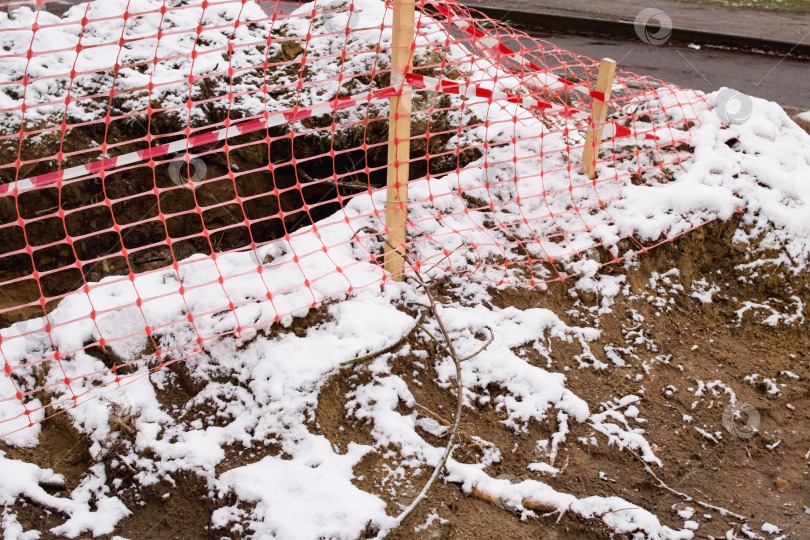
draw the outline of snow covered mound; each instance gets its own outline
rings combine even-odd
[[[239,505],[220,507],[212,517],[212,527],[251,531],[260,537],[308,538],[355,538],[370,520],[378,530],[390,524],[383,501],[353,486],[353,469],[365,455],[395,444],[406,468],[434,465],[443,453],[420,436],[418,415],[404,416],[394,410],[400,400],[412,407],[414,399],[403,379],[391,372],[390,354],[378,357],[369,367],[375,378],[351,394],[346,408],[355,419],[373,424],[374,446],[350,443],[346,452],[337,452],[325,437],[313,432],[314,412],[323,383],[341,369],[341,363],[389,345],[411,332],[416,320],[396,308],[395,304],[426,301],[423,295],[407,285],[365,291],[329,307],[329,321],[310,327],[303,337],[285,333],[276,338],[224,338],[186,362],[191,377],[205,388],[179,409],[166,409],[156,397],[178,382],[169,370],[158,371],[106,398],[125,405],[138,435],[125,454],[108,454],[122,435],[112,429],[115,411],[106,400],[94,400],[70,411],[72,422],[93,441],[90,453],[117,471],[137,469],[136,480],[142,487],[157,484],[184,470],[203,477],[212,492],[221,497],[233,490],[239,500],[256,506],[249,514]],[[581,341],[583,347],[600,335],[596,329],[569,327],[548,309],[490,311],[485,307],[465,308],[458,306],[443,311],[462,355],[478,349],[476,334],[490,327],[495,331],[493,344],[479,357],[464,364],[464,381],[471,389],[502,386],[508,396],[501,404],[510,426],[519,431],[532,419],[543,420],[553,407],[559,419],[590,423],[616,443],[637,449],[656,461],[645,439],[619,428],[605,414],[592,416],[585,402],[565,387],[565,376],[531,366],[510,351],[545,334]],[[98,535],[110,532],[113,523],[129,514],[117,498],[106,495],[104,466],[89,470],[87,483],[75,489],[68,500],[44,495],[38,483],[62,483],[52,471],[0,457],[0,466],[14,471],[19,480],[0,488],[3,504],[10,506],[22,494],[51,509],[63,510],[72,519],[50,532],[72,536],[86,530]],[[617,532],[647,531],[654,538],[692,538],[689,532],[675,533],[647,512],[627,511],[628,502],[619,498],[591,498],[581,501],[534,481],[514,485],[487,477],[481,467],[500,458],[494,446],[486,462],[474,466],[450,460],[448,480],[491,492],[517,506],[528,494],[552,507],[588,516],[602,514]],[[248,449],[278,444],[281,454],[216,474],[228,447]],[[437,365],[440,385],[449,386],[454,376],[452,362],[446,358]],[[96,512],[81,504],[92,493],[100,501]],[[24,432],[30,444],[37,444],[34,429]],[[217,411],[201,422],[198,411]],[[470,289],[483,300],[486,294]],[[105,520],[93,519],[104,511]],[[415,367],[432,359],[425,357]],[[470,391],[469,400],[479,399]]]

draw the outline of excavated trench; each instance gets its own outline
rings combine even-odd
[[[0,197],[0,309],[36,304],[0,314],[0,327],[41,314],[40,297],[46,298],[46,310],[54,307],[59,296],[111,275],[135,274],[168,266],[193,254],[209,254],[241,249],[274,240],[330,215],[354,195],[386,184],[387,120],[370,119],[361,125],[341,129],[332,138],[331,115],[304,120],[304,133],[293,134],[287,125],[229,139],[226,153],[223,141],[192,149],[204,165],[204,179],[198,167],[179,166],[180,178],[168,169],[182,156],[137,164],[130,168],[66,183],[60,190],[53,186]],[[60,148],[65,155],[80,152],[63,160],[62,168],[89,163],[102,158],[97,141],[107,141],[109,157],[147,148],[146,133],[153,135],[152,146],[178,139],[178,135],[160,136],[178,131],[177,120],[160,114],[138,121],[138,117],[95,123],[60,131],[48,131],[19,140],[16,134],[0,143],[0,163],[12,164],[17,160],[39,160],[19,168],[19,180],[57,170],[56,155]],[[441,174],[462,167],[481,156],[480,149],[451,147],[448,142],[459,132],[441,113],[434,113],[429,121],[413,121],[410,178]],[[18,173],[14,166],[0,169],[0,183],[13,182]],[[211,110],[209,125],[222,121],[221,115]],[[186,180],[189,173],[193,173],[193,190]]]

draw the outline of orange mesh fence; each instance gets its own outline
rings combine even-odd
[[[11,433],[172,363],[201,353],[223,335],[247,336],[268,324],[283,322],[315,305],[391,279],[383,270],[388,160],[389,98],[411,92],[410,198],[388,204],[408,211],[407,249],[418,270],[499,284],[532,285],[566,279],[596,266],[616,262],[667,241],[700,222],[646,240],[614,213],[627,189],[669,181],[689,154],[687,139],[703,97],[620,70],[609,95],[594,91],[598,63],[528,36],[450,1],[417,2],[411,68],[402,84],[392,86],[390,58],[394,4],[376,0],[330,0],[307,4],[241,0],[82,0],[69,7],[51,0],[0,3],[0,329],[0,436]],[[593,99],[606,100],[610,106],[593,180],[580,167]]]

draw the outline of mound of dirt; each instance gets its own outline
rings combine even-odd
[[[587,400],[591,410],[610,410],[623,396],[639,396],[636,419],[663,465],[651,472],[637,453],[595,440],[596,431],[585,424],[574,424],[552,463],[560,471],[554,475],[531,473],[526,466],[549,455],[536,445],[561,429],[557,419],[531,423],[527,431],[517,433],[503,426],[504,415],[491,402],[463,414],[461,443],[454,453],[455,459],[481,462],[481,445],[473,437],[496,444],[504,460],[485,469],[492,476],[518,480],[538,477],[557,490],[579,496],[618,496],[654,513],[667,525],[677,530],[690,520],[699,525],[699,538],[719,538],[759,529],[763,522],[774,524],[791,538],[801,538],[810,527],[808,483],[810,438],[810,342],[810,275],[793,276],[782,267],[766,263],[756,272],[750,271],[751,256],[731,246],[737,222],[715,222],[639,258],[634,268],[610,267],[611,273],[624,279],[625,291],[609,301],[556,282],[549,290],[532,289],[491,290],[493,308],[548,308],[564,317],[568,325],[597,326],[603,331],[586,366],[579,344],[551,338],[551,357],[541,356],[532,346],[519,349],[518,354],[539,366],[566,373],[568,387]],[[568,539],[612,538],[616,536],[599,519],[585,520],[577,516],[553,514],[524,520],[447,482],[438,487],[394,537],[401,538],[469,538],[474,537]],[[336,379],[323,391],[317,420],[329,438],[340,445],[368,438],[361,423],[344,432],[340,427],[347,396],[359,382],[353,377]],[[436,372],[413,374],[414,356],[398,357],[393,371],[407,380],[420,409],[430,410],[449,423],[454,405],[452,394],[421,381],[437,378]],[[429,476],[429,471],[407,481],[414,486],[392,498],[380,481],[391,465],[375,455],[360,466],[361,486],[388,500],[391,514],[410,501]],[[750,421],[743,416],[736,428],[723,417],[733,397],[754,407],[760,418],[755,436],[741,430]],[[797,315],[792,321],[764,322],[774,313],[762,305]],[[736,521],[696,501],[727,509],[743,516],[750,522]],[[439,353],[430,342],[411,342],[413,349]],[[705,290],[712,290],[710,303],[700,299]],[[741,312],[740,307],[750,303],[761,307]]]
[[[764,254],[752,258],[749,251],[734,248],[733,238],[738,222],[713,223],[622,266],[609,266],[609,277],[622,283],[619,294],[601,297],[580,291],[574,283],[555,283],[544,289],[490,289],[490,309],[545,307],[560,315],[568,325],[599,327],[602,336],[583,354],[582,345],[560,337],[548,337],[548,356],[528,344],[513,351],[529,363],[566,376],[566,385],[596,412],[621,411],[630,429],[644,434],[662,465],[645,462],[634,450],[606,441],[593,425],[550,416],[544,421],[531,421],[523,430],[507,427],[505,411],[497,406],[501,388],[477,389],[493,399],[474,401],[464,412],[453,458],[463,463],[480,463],[489,476],[518,481],[531,478],[579,498],[616,496],[651,512],[672,529],[697,528],[699,537],[716,538],[756,532],[764,522],[774,525],[794,539],[810,529],[807,451],[810,446],[810,345],[807,341],[810,297],[810,275],[793,275]],[[185,472],[144,489],[130,463],[119,458],[136,449],[125,421],[110,428],[119,435],[100,459],[111,485],[134,514],[119,523],[115,533],[130,537],[210,538],[251,536],[236,517],[222,530],[210,529],[214,510],[235,504],[249,514],[250,504],[209,492],[201,480]],[[440,482],[393,538],[500,538],[587,539],[616,537],[602,516],[588,519],[573,513],[538,513],[523,520],[498,501],[450,482]],[[417,413],[449,426],[455,406],[453,392],[435,384],[440,378],[431,359],[443,356],[436,344],[420,333],[411,333],[404,348],[390,358],[391,373],[404,379],[416,402],[396,407],[401,414]],[[371,372],[363,362],[338,372],[320,390],[317,410],[308,428],[328,438],[340,454],[354,444],[375,444],[371,426],[349,415],[347,404],[353,391],[371,379]],[[39,447],[26,450],[0,445],[7,457],[44,464],[66,477],[63,490],[72,489],[92,462],[88,443],[60,415],[46,422]],[[423,469],[403,479],[390,477],[402,458],[389,452],[368,454],[354,469],[356,486],[387,501],[389,516],[412,501],[431,472]],[[228,414],[209,405],[188,407],[207,385],[230,380],[229,375],[213,375],[204,383],[190,374],[185,364],[171,364],[167,387],[157,395],[167,413],[214,425],[228,425]],[[272,456],[285,456],[280,446],[269,441],[264,446],[230,447],[217,468],[217,474]],[[321,306],[285,329],[274,325],[270,338],[291,334],[302,336],[330,319],[328,306]],[[36,505],[22,503],[13,507],[23,527],[40,529],[60,521]],[[728,408],[734,401],[747,403],[757,412],[756,431],[745,430],[756,421],[751,416],[729,422]],[[565,434],[546,471],[529,469],[530,464],[550,460],[549,447],[539,444],[561,432]],[[453,282],[433,286],[443,302],[465,303]],[[431,445],[442,446],[442,438],[422,432]]]

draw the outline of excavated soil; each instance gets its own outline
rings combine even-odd
[[[567,387],[588,402],[591,411],[600,411],[600,404],[630,394],[641,396],[638,417],[648,421],[639,424],[664,466],[652,470],[666,485],[693,498],[746,516],[756,532],[764,521],[777,525],[790,538],[805,538],[810,527],[808,479],[810,442],[810,323],[810,281],[806,274],[798,278],[786,277],[781,268],[766,265],[757,277],[735,268],[746,261],[744,251],[729,247],[737,223],[712,223],[641,257],[637,270],[610,267],[610,274],[624,274],[635,298],[618,298],[610,314],[598,317],[589,309],[602,300],[590,294],[572,295],[559,283],[548,291],[525,289],[491,291],[494,307],[549,308],[571,325],[600,326],[602,338],[590,348],[599,361],[609,365],[608,369],[581,368],[574,357],[582,352],[579,344],[552,339],[551,371],[567,371]],[[459,461],[476,462],[482,452],[467,436],[477,436],[498,446],[504,459],[486,469],[490,475],[540,479],[557,490],[579,496],[619,496],[658,515],[663,523],[680,530],[685,520],[676,513],[691,506],[700,525],[697,538],[724,537],[733,526],[720,514],[662,489],[635,454],[600,441],[598,446],[584,445],[577,439],[601,436],[586,424],[573,423],[555,463],[563,472],[555,477],[528,472],[527,465],[544,457],[537,454],[535,441],[549,438],[559,428],[553,414],[547,423],[532,422],[526,433],[514,433],[499,423],[504,417],[489,405],[463,412],[462,443],[453,454]],[[554,515],[524,521],[493,504],[463,493],[458,485],[440,483],[395,537],[402,538],[503,538],[584,539],[613,537],[602,521]],[[317,417],[325,435],[342,446],[353,440],[372,442],[365,426],[353,423],[351,430],[339,431],[347,393],[364,379],[336,378],[323,390]],[[427,409],[450,423],[454,404],[453,394],[431,385],[421,385],[418,380],[437,376],[434,372],[414,378],[412,364],[417,357],[398,357],[393,371],[407,381],[421,415]],[[749,439],[734,437],[722,423],[729,396],[705,390],[697,396],[701,382],[721,381],[733,389],[738,399],[755,407],[761,416],[758,434]],[[392,498],[379,483],[385,464],[377,455],[370,455],[356,471],[366,479],[358,485],[388,500],[392,515],[411,502],[430,474],[411,479],[412,486]],[[736,313],[742,301],[789,303],[801,298],[804,321],[792,327],[762,325],[763,316]],[[649,286],[650,277],[675,268],[681,271],[672,284],[684,286],[686,293],[668,296],[674,300],[667,312],[645,295],[663,297]],[[713,303],[704,303],[688,294],[694,282],[706,278],[720,286]],[[548,360],[530,346],[515,351],[540,367],[548,367]],[[447,522],[414,531],[434,510]],[[410,346],[436,354],[435,344],[412,339]],[[620,367],[607,355],[624,348]],[[766,379],[776,382],[780,392],[773,394]],[[633,313],[644,317],[643,325],[632,322]],[[744,380],[750,374],[760,374],[756,381]],[[640,334],[645,338],[643,348],[637,345]],[[696,427],[713,436],[708,440]]]
[[[596,359],[611,366],[605,369],[578,365],[579,345],[552,339],[551,363],[529,346],[514,351],[525,359],[556,372],[567,372],[567,387],[587,401],[592,412],[600,411],[600,403],[631,394],[640,396],[638,418],[664,467],[650,466],[657,477],[672,489],[747,517],[755,531],[765,522],[777,525],[791,538],[803,538],[810,529],[808,480],[810,440],[810,350],[808,335],[810,284],[807,274],[791,278],[782,268],[766,264],[755,277],[738,266],[747,262],[745,251],[732,247],[731,238],[737,223],[713,223],[642,256],[634,269],[609,265],[607,272],[625,276],[631,295],[617,297],[610,313],[597,315],[593,307],[603,300],[591,294],[570,294],[567,284],[556,283],[548,289],[491,290],[493,307],[550,308],[568,324],[599,326],[603,336],[590,346]],[[516,433],[502,425],[503,415],[489,405],[464,411],[455,459],[470,463],[480,460],[483,448],[470,437],[477,436],[499,447],[503,460],[486,468],[489,475],[539,479],[561,492],[579,496],[619,496],[658,515],[664,525],[681,529],[685,520],[676,513],[692,506],[699,527],[697,538],[723,537],[740,523],[663,489],[633,453],[610,445],[587,424],[573,423],[554,463],[562,472],[554,477],[527,471],[528,464],[541,458],[534,442],[547,438],[559,428],[554,414],[545,422],[531,422],[526,432]],[[522,519],[484,499],[464,493],[457,484],[440,482],[393,538],[485,538],[598,539],[616,537],[601,520],[554,514]],[[115,532],[129,538],[240,538],[240,532],[209,529],[212,511],[235,501],[211,498],[203,481],[187,474],[143,490],[121,464],[113,465],[114,448],[104,462],[108,479],[121,478],[117,493],[134,514],[121,522]],[[45,422],[39,448],[17,449],[0,445],[9,458],[23,459],[52,468],[67,478],[60,494],[74,488],[91,461],[85,441],[60,414]],[[362,364],[345,369],[323,386],[312,430],[324,434],[343,452],[349,442],[373,444],[369,426],[346,417],[347,393],[370,378]],[[355,468],[358,486],[385,499],[392,515],[411,502],[430,474],[426,470],[394,488],[385,482],[387,466],[397,465],[372,452]],[[429,361],[427,370],[414,375],[413,362],[419,360],[410,353],[392,358],[393,372],[407,381],[421,415],[429,412],[450,423],[456,402],[452,392],[424,382],[437,377]],[[758,433],[749,440],[733,436],[723,424],[723,412],[729,401],[724,391],[712,392],[711,381],[721,381],[762,415]],[[793,325],[763,326],[764,313],[738,313],[741,301],[793,303],[797,297],[803,302],[804,320]],[[170,365],[172,389],[157,396],[172,415],[202,389],[181,363]],[[46,531],[60,520],[30,501],[14,507],[22,526]],[[273,444],[258,449],[230,448],[217,473],[282,452]],[[294,321],[290,329],[271,328],[271,334],[290,331],[302,336],[308,328],[329,318],[323,306]],[[719,286],[711,304],[689,295],[693,283],[703,278]],[[415,333],[408,337],[411,348],[438,355],[436,345]],[[441,518],[416,531],[434,511]],[[448,287],[443,300],[463,301]],[[424,433],[430,443],[441,447],[445,442]],[[193,410],[191,414],[207,417],[217,411]],[[668,274],[669,284],[660,275],[677,268],[681,275]],[[596,436],[598,446],[581,442]],[[401,402],[400,413],[412,412]],[[366,538],[376,533],[369,527]]]

